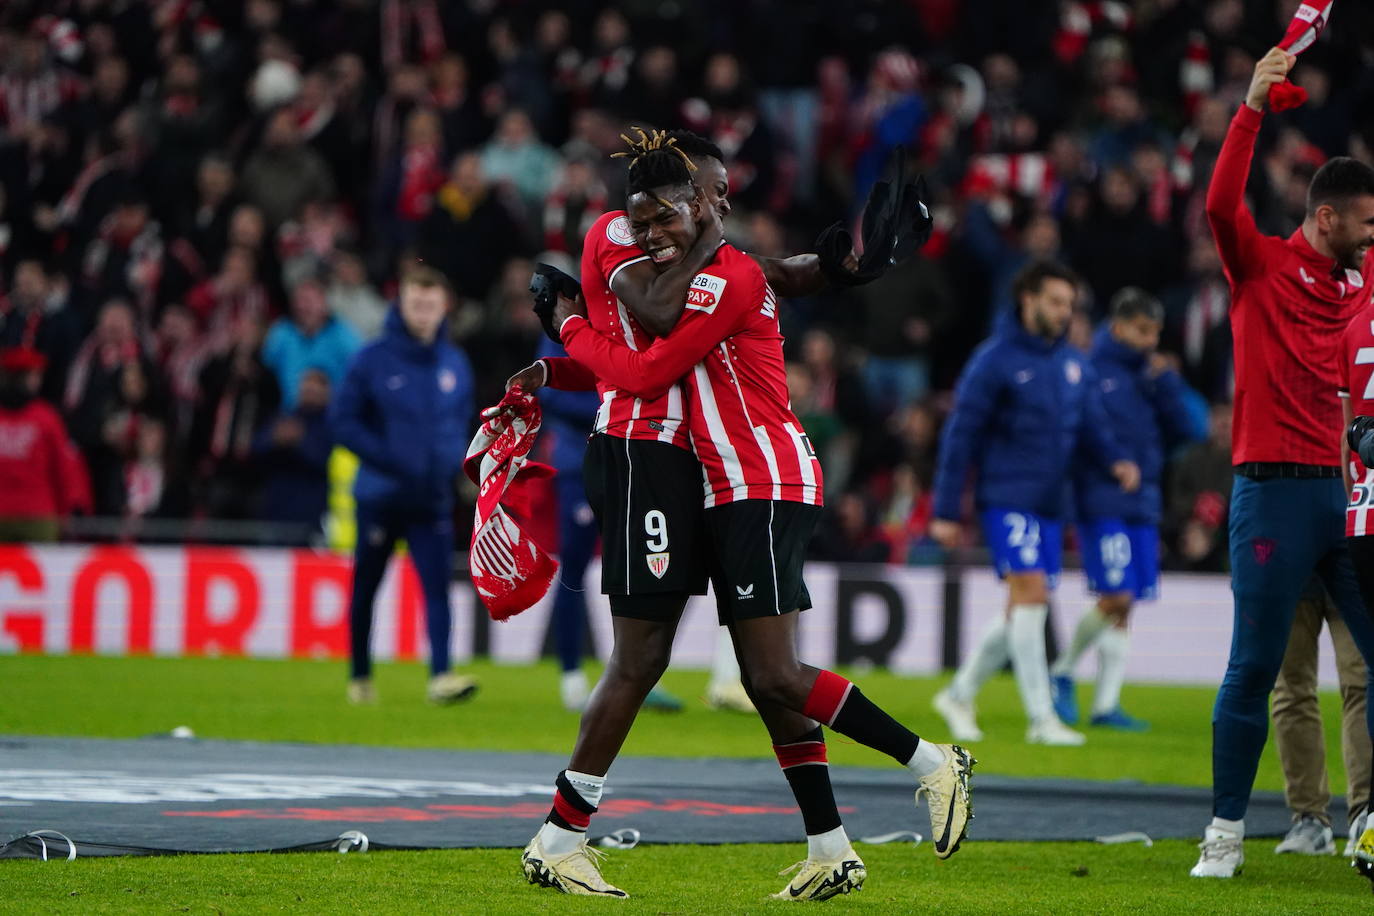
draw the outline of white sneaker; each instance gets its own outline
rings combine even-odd
[[[350,679],[346,694],[348,702],[354,705],[372,705],[377,703],[377,694],[370,679],[366,678]]]
[[[589,696],[589,687],[585,672],[580,669],[563,672],[560,681],[560,698],[563,706],[568,712],[580,713],[585,709]]]
[[[474,677],[456,672],[448,672],[431,677],[428,683],[427,698],[432,704],[447,705],[470,699],[478,691],[478,682]]]
[[[1198,845],[1201,852],[1199,860],[1190,872],[1191,877],[1214,878],[1230,878],[1240,873],[1244,862],[1243,841],[1237,834],[1209,825],[1205,831],[1203,842]]]
[[[932,708],[944,718],[951,734],[956,741],[975,742],[983,740],[983,733],[977,723],[973,705],[957,700],[946,687],[934,696],[932,703]]]
[[[1058,747],[1075,747],[1084,745],[1086,741],[1085,735],[1066,726],[1055,716],[1052,715],[1031,724],[1026,731],[1026,743]]]
[[[740,680],[728,681],[730,682],[708,684],[705,699],[706,705],[713,710],[755,714],[757,710]]]
[[[1292,827],[1286,836],[1275,848],[1277,854],[1286,854],[1290,853],[1313,856],[1324,855],[1334,855],[1336,851],[1332,828],[1323,824],[1315,817],[1305,813]]]
[[[1357,816],[1350,826],[1348,834],[1348,840],[1346,845],[1342,854],[1344,858],[1353,858],[1359,837],[1363,832],[1367,823],[1368,813],[1364,813]]]

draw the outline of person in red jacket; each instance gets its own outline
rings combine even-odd
[[[70,479],[71,450],[64,425],[56,410],[36,396],[47,358],[36,351],[21,346],[0,350],[0,542],[52,541],[57,539],[59,519],[67,513],[76,494]]]
[[[1229,515],[1234,621],[1230,656],[1213,711],[1213,820],[1205,829],[1200,858],[1190,873],[1199,878],[1232,878],[1243,864],[1244,819],[1268,727],[1268,700],[1280,669],[1299,598],[1314,571],[1322,580],[1367,662],[1374,662],[1374,624],[1363,602],[1344,535],[1347,495],[1342,483],[1341,342],[1345,328],[1370,299],[1374,279],[1374,169],[1352,158],[1333,157],[1312,176],[1303,223],[1287,238],[1262,235],[1244,201],[1244,188],[1270,88],[1284,80],[1295,56],[1275,47],[1257,63],[1246,99],[1232,119],[1207,192],[1206,211],[1230,287],[1236,389],[1232,449],[1235,477]],[[1369,725],[1374,735],[1374,707],[1371,703]]]

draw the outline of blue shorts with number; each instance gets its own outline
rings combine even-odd
[[[1044,572],[1051,587],[1056,583],[1062,566],[1062,522],[1020,510],[1004,509],[985,509],[980,514],[985,539],[991,552],[995,568],[1001,578],[1010,573],[1038,571]]]
[[[1127,524],[1119,519],[1098,519],[1079,524],[1084,569],[1091,591],[1098,594],[1128,594],[1139,600],[1151,600],[1157,597],[1159,572],[1159,536],[1156,526]]]

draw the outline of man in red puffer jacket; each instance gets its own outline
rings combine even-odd
[[[63,422],[55,409],[36,395],[47,358],[30,348],[17,347],[0,350],[0,542],[56,541],[60,517],[65,516],[77,497],[79,471]]]

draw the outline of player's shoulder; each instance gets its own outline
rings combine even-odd
[[[763,272],[757,261],[751,256],[727,242],[720,245],[713,259],[702,272],[719,274],[728,279],[735,280],[742,284],[760,284],[765,282]]]
[[[635,243],[625,211],[620,209],[606,212],[597,218],[589,228],[584,238],[584,248],[599,251],[606,251],[633,248]]]

